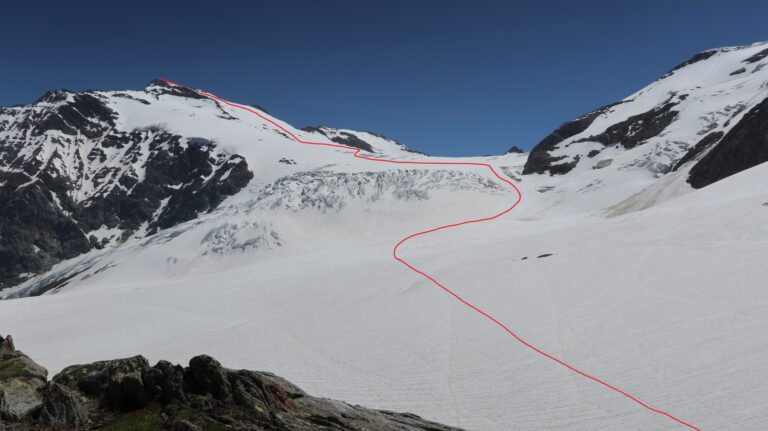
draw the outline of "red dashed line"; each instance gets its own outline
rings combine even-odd
[[[163,78],[158,78],[166,83],[193,91],[200,95],[213,99],[229,106],[247,111],[274,125],[300,144],[339,148],[354,151],[353,156],[357,158],[375,162],[414,165],[445,165],[478,166],[487,168],[496,178],[510,186],[517,193],[517,198],[513,204],[499,213],[488,217],[468,220],[441,226],[409,235],[399,241],[393,248],[393,255],[394,259],[425,278],[460,302],[481,315],[502,329],[527,348],[544,357],[628,399],[649,411],[666,417],[693,430],[702,431],[701,429],[666,412],[651,406],[626,392],[571,365],[539,349],[523,339],[501,322],[488,313],[466,300],[425,272],[412,265],[398,255],[398,248],[413,238],[446,229],[459,226],[493,220],[505,215],[517,206],[522,198],[522,194],[514,183],[498,174],[490,164],[473,162],[402,161],[377,158],[360,155],[361,149],[338,144],[319,142],[305,141],[277,122],[257,111],[248,107],[230,102],[212,94],[185,86]]]

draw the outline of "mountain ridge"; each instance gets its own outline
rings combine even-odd
[[[3,220],[0,250],[4,263],[0,267],[0,290],[18,284],[31,274],[39,274],[58,262],[104,246],[115,246],[133,235],[144,236],[196,218],[245,188],[255,176],[247,157],[220,145],[215,135],[203,137],[185,127],[171,131],[161,122],[145,121],[137,127],[121,127],[123,119],[157,105],[173,107],[177,100],[194,117],[195,103],[212,103],[194,91],[155,78],[142,91],[48,91],[33,103],[0,110],[0,216]],[[645,89],[621,101],[602,107],[563,124],[525,154],[514,146],[505,155],[527,157],[521,171],[512,173],[516,168],[500,166],[514,178],[540,184],[535,190],[554,190],[576,197],[576,191],[590,186],[607,197],[595,201],[594,209],[618,205],[617,192],[626,200],[669,172],[683,171],[687,182],[697,189],[768,159],[761,151],[768,139],[760,129],[762,118],[756,96],[763,93],[763,105],[768,98],[765,42],[703,51],[675,67]],[[312,125],[298,131],[369,152],[407,156],[426,156],[380,134]],[[213,101],[217,121],[242,122]],[[723,75],[694,78],[700,69],[710,63]],[[689,83],[683,88],[669,80],[708,80],[708,88]],[[627,193],[618,191],[623,181],[646,184]],[[751,73],[731,74],[740,64],[752,67]],[[703,110],[691,105],[693,98],[713,105]],[[710,88],[718,89],[710,96],[696,96]],[[554,179],[559,176],[569,177],[571,185]],[[752,148],[743,142],[751,138]],[[19,214],[33,215],[19,219]]]

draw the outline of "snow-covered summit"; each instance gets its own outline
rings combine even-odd
[[[666,195],[670,198],[690,191],[689,183],[698,188],[767,160],[756,156],[747,162],[738,162],[739,157],[729,153],[692,171],[690,179],[688,172],[716,147],[747,147],[743,137],[736,136],[737,131],[756,127],[762,121],[752,114],[768,97],[768,41],[745,46],[722,48],[698,53],[646,87],[622,100],[588,113],[562,125],[533,148],[525,166],[524,173],[560,196],[558,202],[565,200],[580,210],[588,208],[572,200],[584,200],[583,191],[590,190],[593,198],[586,199],[586,205],[595,209],[617,204],[625,198],[653,186],[664,176],[679,176],[679,181],[664,180],[658,183],[677,191]],[[731,164],[730,168],[711,176],[703,172],[720,163]],[[658,197],[662,192],[652,192]],[[702,182],[701,177],[710,178]]]

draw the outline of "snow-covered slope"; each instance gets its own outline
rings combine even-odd
[[[15,300],[0,301],[0,328],[14,335],[30,354],[55,370],[66,364],[137,354],[180,362],[204,351],[235,367],[271,369],[311,391],[374,407],[413,411],[445,423],[483,430],[663,430],[686,429],[536,355],[474,312],[392,259],[392,246],[408,234],[448,223],[495,214],[515,201],[518,195],[478,166],[398,165],[355,159],[349,150],[300,144],[269,121],[275,121],[300,139],[348,145],[398,161],[456,161],[412,152],[399,143],[368,132],[322,127],[296,129],[260,111],[265,118],[157,81],[142,91],[54,93],[35,104],[0,111],[2,196],[15,205],[0,216],[23,220],[30,201],[67,223],[66,232],[33,233],[36,226],[50,225],[50,217],[30,223],[28,251],[34,257],[72,237],[98,239],[41,262],[39,274],[25,274],[0,293]],[[768,96],[767,44],[703,53],[624,101],[565,124],[531,152],[461,160],[489,164],[520,187],[524,201],[505,218],[421,237],[402,248],[400,253],[546,351],[702,429],[753,430],[768,422],[768,411],[759,407],[768,394],[761,380],[768,375],[768,346],[763,316],[768,303],[763,287],[768,274],[761,263],[768,255],[766,164],[761,164],[762,103]],[[698,190],[692,187],[696,166],[718,181]],[[134,196],[133,203],[149,202],[139,215],[113,204]],[[733,154],[744,149],[754,155],[745,166]],[[738,174],[710,167],[725,159]],[[31,272],[8,264],[9,273]],[[173,213],[190,200],[198,203]]]
[[[623,199],[650,187],[667,189],[646,192],[634,200],[650,195],[655,196],[652,202],[626,203],[624,207],[641,209],[665,199],[674,198],[692,190],[686,183],[689,170],[714,147],[729,140],[738,140],[737,146],[746,148],[750,145],[743,139],[728,134],[746,117],[750,124],[765,124],[765,119],[750,118],[748,114],[759,108],[768,98],[768,43],[757,43],[749,46],[715,49],[700,53],[675,68],[655,82],[632,95],[614,104],[598,109],[561,126],[533,149],[525,167],[525,173],[539,179],[534,181],[547,187],[553,209],[545,209],[545,214],[564,214],[570,208],[575,212],[594,210],[618,204]],[[762,157],[730,157],[718,157],[710,165],[733,165],[714,175],[698,174],[692,184],[701,187],[726,176],[768,160],[768,152]],[[668,181],[656,181],[674,171],[681,172],[673,185]],[[701,171],[713,171],[713,166],[708,166]]]

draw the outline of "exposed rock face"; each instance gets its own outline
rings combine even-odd
[[[320,133],[328,137],[334,142],[343,145],[361,149],[368,152],[374,152],[373,147],[368,143],[353,134],[346,132],[339,132],[336,137],[325,132],[324,127],[320,126],[308,126],[302,128],[303,131]]]
[[[9,108],[0,108],[0,289],[17,284],[27,275],[43,272],[60,260],[71,258],[109,243],[117,243],[143,227],[150,233],[193,219],[199,214],[214,209],[227,197],[242,189],[253,177],[244,158],[219,150],[215,143],[205,139],[183,136],[165,131],[160,127],[128,131],[115,127],[121,116],[110,107],[110,102],[121,96],[111,93],[87,92],[79,94],[63,90],[47,93],[33,104]],[[169,86],[161,81],[155,81],[144,91],[148,97],[163,95],[198,99],[203,97],[187,89]],[[98,237],[90,232],[112,231],[112,238]]]
[[[291,383],[270,373],[227,369],[214,359],[205,355],[192,358],[186,368],[163,361],[152,367],[142,356],[68,367],[54,377],[52,382],[45,383],[46,371],[20,352],[0,355],[0,389],[10,382],[22,381],[29,384],[25,392],[2,393],[0,429],[7,426],[14,430],[25,431],[54,429],[159,430],[192,431],[216,429],[245,430],[307,430],[312,429],[377,431],[392,430],[417,431],[459,431],[455,428],[424,420],[415,415],[373,410],[336,401],[312,397]]]
[[[396,140],[388,138],[378,133],[367,131],[359,131],[344,129],[339,129],[321,125],[302,127],[300,130],[311,133],[318,133],[338,144],[356,148],[369,152],[376,153],[387,150],[380,147],[383,144],[385,148],[394,149],[397,151],[426,155],[425,153],[411,149],[402,143]]]
[[[691,169],[688,181],[694,188],[701,188],[746,169],[768,161],[768,99],[765,99],[746,114],[720,141],[714,148],[710,151]]]
[[[565,140],[586,130],[595,119],[613,105],[609,105],[596,110],[581,116],[569,122],[563,124],[537,144],[531,151],[523,169],[523,175],[535,173],[542,174],[548,172],[553,175],[560,174],[564,174],[570,171],[575,165],[562,164],[558,165],[557,162],[565,158],[552,156],[550,152],[555,149],[556,145]]]
[[[658,135],[677,118],[677,112],[673,108],[677,103],[668,101],[643,113],[631,116],[610,126],[599,134],[575,140],[573,143],[596,142],[606,146],[620,145],[626,149],[631,149]],[[618,104],[612,104],[591,112],[562,125],[533,148],[524,167],[523,174],[542,174],[547,172],[551,175],[563,175],[571,171],[581,161],[581,155],[576,155],[567,160],[568,156],[553,156],[552,153],[560,143],[585,131],[597,117],[605,113]],[[598,154],[600,150],[592,150],[586,154],[590,159]]]
[[[695,159],[706,150],[714,144],[718,142],[723,136],[723,132],[718,131],[716,132],[712,132],[706,135],[689,150],[678,162],[674,167],[673,171],[677,170],[687,163]]]
[[[619,144],[625,148],[630,149],[659,134],[670,124],[674,121],[678,113],[672,109],[677,104],[673,102],[667,102],[641,114],[632,116],[607,128],[603,133],[583,139],[577,142],[595,141],[607,146]]]
[[[743,62],[746,63],[750,64],[758,62],[767,57],[768,57],[768,48],[765,49],[744,60]]]

